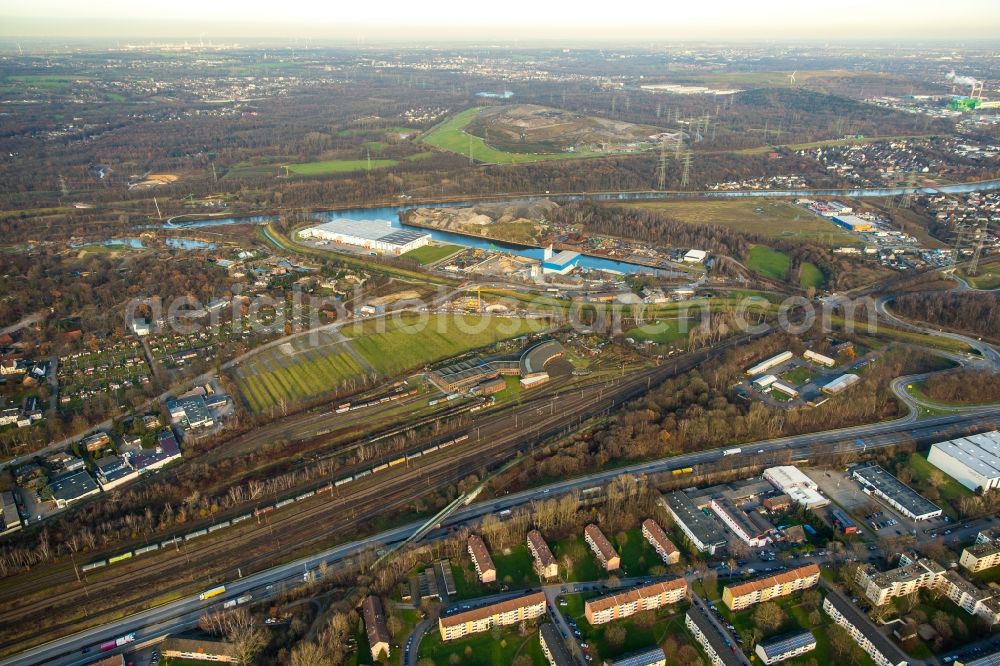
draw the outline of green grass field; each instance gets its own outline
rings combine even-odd
[[[424,324],[420,324],[421,316],[408,314],[391,321],[366,322],[359,333],[353,329],[343,331],[353,338],[351,344],[364,359],[382,376],[388,376],[444,359],[503,340],[539,330],[544,325],[534,320],[490,317],[479,315],[429,315]]]
[[[456,640],[444,642],[436,628],[425,635],[421,642],[419,655],[421,659],[428,658],[435,664],[445,665],[452,663],[473,666],[510,666],[518,654],[525,654],[532,657],[532,663],[536,666],[543,666],[547,664],[540,650],[537,630],[529,631],[526,636],[519,636],[517,625],[505,628],[500,634],[499,640],[495,640],[491,632],[478,633]]]
[[[828,220],[786,201],[766,201],[747,199],[743,200],[697,201],[655,201],[625,204],[630,207],[656,210],[684,223],[699,225],[719,226],[743,233],[751,233],[769,237],[797,239],[835,245],[852,245],[858,243],[855,238]]]
[[[261,353],[249,366],[238,373],[236,383],[249,409],[256,414],[281,404],[311,399],[341,387],[343,382],[361,377],[366,370],[341,345],[299,351],[293,356],[287,356],[277,348]]]
[[[373,159],[369,161],[364,159],[356,160],[330,160],[314,162],[290,164],[286,166],[290,172],[298,175],[311,176],[324,175],[334,173],[346,173],[364,171],[368,169],[380,169],[395,166],[399,161],[390,159]]]
[[[792,386],[799,386],[806,383],[818,376],[818,373],[809,367],[802,366],[791,370],[782,375],[782,379]]]
[[[970,276],[964,271],[959,271],[959,275],[974,289],[993,290],[1000,289],[1000,268],[994,265],[981,267],[975,276]]]
[[[799,281],[802,287],[819,289],[826,285],[826,278],[820,269],[815,265],[809,262],[804,262],[801,266]]]
[[[471,156],[474,161],[489,163],[518,163],[592,156],[598,154],[593,152],[535,153],[516,153],[498,150],[488,145],[482,138],[466,133],[465,129],[481,110],[480,108],[471,108],[459,113],[431,128],[421,139],[423,143],[467,157]]]
[[[565,580],[569,582],[590,581],[604,578],[608,575],[601,566],[590,548],[581,536],[575,536],[555,543],[552,547],[552,552],[562,567],[563,558],[568,556],[572,564],[570,570],[564,573]]]
[[[655,323],[651,323],[640,327],[634,328],[625,332],[625,336],[641,342],[648,341],[661,344],[674,344],[680,341],[687,339],[687,333],[680,333],[680,322],[676,319],[664,319]],[[693,322],[694,326],[698,322]]]
[[[750,251],[746,265],[752,270],[763,276],[775,279],[783,279],[787,273],[791,262],[790,257],[786,254],[761,245],[756,245]]]
[[[416,261],[422,265],[431,264],[441,260],[463,249],[460,245],[445,244],[443,245],[428,245],[406,252],[402,256]]]

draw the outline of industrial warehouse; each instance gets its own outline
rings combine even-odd
[[[915,521],[928,520],[942,515],[942,509],[923,497],[890,474],[885,469],[878,465],[873,464],[860,467],[854,469],[851,475],[854,480],[858,481],[866,493],[879,497],[908,518]]]
[[[1000,430],[937,443],[932,446],[928,455],[928,461],[966,487],[974,491],[1000,488]]]
[[[400,229],[393,227],[392,222],[384,220],[352,220],[341,218],[299,231],[300,238],[355,246],[360,249],[370,250],[379,253],[399,255],[429,244],[432,236],[426,232]]]
[[[502,375],[519,376],[521,385],[526,388],[542,384],[549,380],[549,375],[544,368],[551,362],[564,356],[565,350],[558,341],[548,340],[527,347],[519,354],[487,358],[475,358],[463,360],[440,367],[429,374],[429,378],[438,388],[449,394],[467,390],[479,394],[490,394],[504,389],[507,385],[502,381],[493,381]]]

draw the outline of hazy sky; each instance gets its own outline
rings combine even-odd
[[[421,42],[430,39],[636,39],[818,39],[831,43],[854,39],[998,38],[1000,34],[1000,0],[712,0],[681,3],[669,0],[539,2],[535,0],[374,0],[171,0],[164,2],[141,0],[0,0],[0,36],[98,37],[130,38],[166,36],[199,38],[266,37],[351,40],[408,39]]]

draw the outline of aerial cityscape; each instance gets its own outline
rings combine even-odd
[[[784,0],[675,8],[642,0],[628,7],[472,6],[446,0],[338,8],[335,3],[177,2],[169,6],[41,0],[0,9],[0,666],[187,666],[217,662],[245,665],[556,666],[1000,666],[1000,7],[982,1],[793,4]]]

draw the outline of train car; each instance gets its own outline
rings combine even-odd
[[[428,402],[428,406],[433,406],[437,405],[440,401],[439,399],[433,399]]]
[[[226,601],[223,603],[223,608],[226,609],[235,607],[237,604],[237,600],[235,599],[231,599]]]
[[[223,521],[223,522],[215,524],[207,528],[208,532],[213,532],[217,530],[225,528],[230,526],[230,521]]]
[[[174,537],[174,538],[166,540],[160,543],[160,548],[166,548],[179,542],[183,541],[183,537]]]
[[[205,591],[199,595],[199,599],[203,601],[223,594],[225,593],[226,589],[225,585],[220,585]]]
[[[129,559],[133,557],[133,552],[129,551],[124,553],[108,558],[108,563],[112,564]]]
[[[131,643],[135,641],[135,633],[131,633],[111,641],[106,642],[100,645],[100,651],[108,651]]]
[[[369,469],[370,470],[365,470],[361,472],[358,472],[354,477],[355,480],[371,475],[373,470]]]
[[[184,540],[186,541],[202,536],[206,535],[208,533],[208,529],[203,529],[184,535]]]
[[[436,451],[439,449],[439,445],[434,445],[434,446],[424,449],[423,452],[425,455]]]
[[[439,449],[443,449],[449,446],[454,443],[453,440],[448,440],[444,442],[443,442],[439,445]]]
[[[81,567],[81,571],[86,572],[107,566],[108,563],[106,559],[86,564]]]
[[[406,463],[406,456],[402,456],[389,462],[387,466],[391,467],[395,466]]]
[[[290,504],[296,500],[293,498],[287,498],[289,499],[282,500],[278,502],[274,505],[275,509],[279,509]]]
[[[152,544],[144,547],[138,548],[134,551],[136,556],[157,550],[160,548],[159,544]]]
[[[465,441],[468,440],[469,436],[468,434],[464,434],[464,435],[457,437],[453,440],[453,443],[460,443]]]
[[[307,499],[314,496],[316,493],[315,489],[314,491],[309,491],[296,496],[295,501],[301,501]]]
[[[371,472],[373,473],[377,473],[385,470],[390,466],[387,464],[382,464],[372,468]]]
[[[252,514],[245,514],[234,518],[229,522],[234,525],[250,518]]]
[[[424,454],[423,453],[422,451],[417,451],[419,452],[412,453],[405,456],[406,460],[409,461],[420,457]]]
[[[253,515],[260,517],[259,516],[273,511],[275,507],[272,505],[268,505],[270,506],[256,508]]]
[[[332,481],[327,484],[317,489],[315,493],[332,492],[333,487],[333,483]]]
[[[354,480],[354,477],[350,476],[337,480],[334,484],[334,486],[338,487],[350,482]]]

